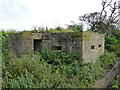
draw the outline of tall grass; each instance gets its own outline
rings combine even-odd
[[[67,54],[61,51],[56,52],[52,51],[49,51],[45,50],[45,51],[41,53],[37,52],[35,54],[31,55],[24,55],[19,58],[10,53],[9,52],[7,45],[8,41],[8,33],[10,32],[7,33],[3,31],[2,34],[2,52],[3,50],[2,57],[3,61],[2,70],[3,71],[2,74],[3,82],[2,84],[3,88],[89,88],[94,82],[96,80],[102,77],[103,74],[109,66],[113,65],[116,62],[115,57],[116,55],[112,52],[107,52],[98,59],[95,64],[91,63],[86,63],[77,60],[78,56],[76,53],[69,53]]]
[[[64,54],[60,51],[61,54],[58,55],[57,56],[55,51],[53,55],[53,51],[49,51],[49,54],[48,52],[33,54],[35,55],[25,55],[20,58],[15,57],[9,60],[7,65],[3,65],[3,88],[32,88],[36,87],[43,88],[87,88],[85,87],[89,88],[93,84],[95,80],[100,78],[105,70],[105,68],[103,64],[106,64],[106,66],[110,66],[104,62],[103,61],[104,58],[104,61],[109,60],[112,58],[116,58],[115,57],[114,55],[109,58],[109,57],[106,58],[107,55],[112,54],[106,52],[106,54],[97,60],[95,64],[91,63],[84,63],[76,60],[77,57],[70,53],[71,54],[66,55]],[[45,56],[47,55],[47,60]],[[52,52],[52,56],[51,54]],[[51,62],[53,63],[50,63]]]

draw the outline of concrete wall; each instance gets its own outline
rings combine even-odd
[[[84,32],[85,33],[77,32],[59,33],[42,33],[44,34],[39,33],[35,33],[21,32],[23,33],[19,33],[11,34],[9,36],[9,47],[10,51],[14,52],[17,56],[20,56],[22,54],[32,54],[35,52],[33,51],[38,51],[42,52],[44,49],[45,46],[49,51],[50,49],[57,50],[62,50],[62,51],[67,53],[70,52],[74,52],[79,54],[79,58],[80,60],[85,59],[85,62],[89,62],[93,61],[94,62],[99,56],[100,55],[104,53],[104,35],[100,35],[100,34]],[[91,46],[95,46],[95,49],[91,49]],[[99,46],[100,44],[100,48]]]
[[[24,49],[23,37],[22,36],[23,33],[15,33],[13,34],[9,34],[8,37],[8,47],[11,53],[13,53],[17,56],[19,57],[20,55],[24,53],[23,49]]]
[[[74,52],[78,51],[78,48],[81,48],[82,43],[81,40],[82,40],[81,36],[76,36],[75,33],[45,33],[47,34],[43,34],[43,46],[45,46],[45,45],[49,47],[50,48],[54,46],[61,46],[61,50],[65,52],[71,52],[76,51]],[[48,43],[48,44],[45,43],[49,42]]]
[[[83,56],[82,56],[86,63],[87,62],[92,62],[90,61],[95,62],[98,57],[104,53],[104,35],[103,34],[99,34],[87,32],[84,32],[83,35],[83,40],[82,43],[83,41],[82,45],[83,44],[82,50],[83,48],[82,52],[83,50],[82,54],[83,52]]]
[[[24,46],[23,49],[24,54],[33,54],[34,52],[34,40],[42,40],[42,34],[40,33],[31,33],[25,32],[22,34]]]
[[[80,33],[78,36],[78,32],[73,32],[75,33],[49,33],[43,34],[42,46],[46,46],[48,50],[49,49],[52,49],[50,48],[57,49],[57,47],[63,51],[67,53],[70,52],[75,52],[79,53],[80,58],[81,60],[82,54],[81,56],[82,52],[82,39],[80,31],[79,33]]]
[[[42,39],[42,34],[38,33],[34,34],[35,33],[21,32],[19,33],[9,34],[8,39],[8,44],[9,50],[13,53],[17,55],[15,56],[19,56],[18,57],[23,54],[33,54],[34,52],[34,39]]]
[[[32,48],[33,46],[32,42],[33,44],[32,40],[32,36],[31,33],[23,32],[22,36],[23,38],[23,45],[24,43],[23,47],[23,51],[24,53],[22,54],[30,54],[34,53]]]

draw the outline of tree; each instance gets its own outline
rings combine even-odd
[[[112,0],[108,1],[106,0],[102,0],[102,4],[101,2],[102,6],[102,10],[100,12],[96,12],[87,14],[84,15],[79,17],[79,20],[86,23],[89,27],[90,25],[90,29],[95,32],[99,32],[106,33],[110,35],[111,34],[113,29],[116,27],[118,20],[118,18],[117,18],[120,14],[119,15],[117,11],[118,7],[117,2],[118,1],[114,2]]]
[[[83,30],[83,24],[81,23],[76,24],[74,21],[71,21],[72,25],[67,25],[67,28],[72,30],[75,31],[82,32]]]

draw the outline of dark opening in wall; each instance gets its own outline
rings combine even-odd
[[[101,44],[99,44],[98,47],[99,49],[101,46]]]
[[[53,46],[52,49],[55,50],[61,50],[63,48],[60,46]]]
[[[95,49],[95,46],[93,45],[92,44],[91,49]]]
[[[34,51],[42,52],[41,51],[41,44],[42,40],[36,39],[35,38],[33,42],[34,44]]]

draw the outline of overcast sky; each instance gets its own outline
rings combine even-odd
[[[65,24],[71,24],[70,21],[78,22],[78,20],[79,16],[83,15],[87,13],[98,11],[100,11],[102,7],[101,6],[101,1],[103,0],[0,0],[0,29],[10,29],[12,28],[18,30],[28,30],[32,29],[32,27],[36,25],[37,26],[52,28],[59,26],[64,27]]]

